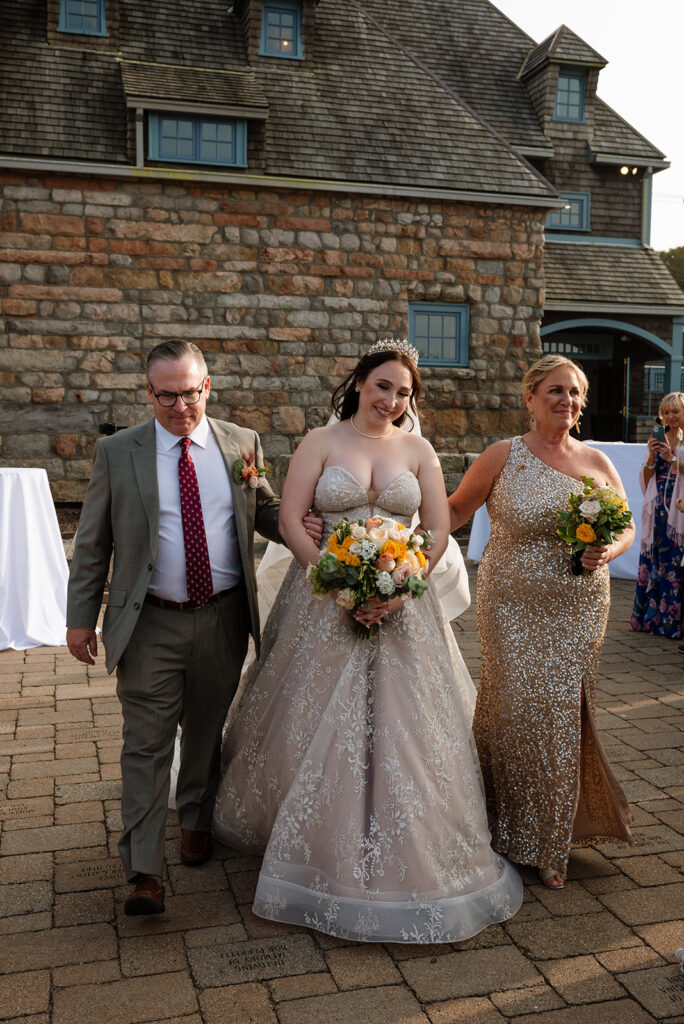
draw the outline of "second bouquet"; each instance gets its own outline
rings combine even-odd
[[[426,579],[428,564],[422,549],[429,547],[431,536],[415,533],[394,519],[376,516],[364,520],[351,520],[344,518],[336,524],[327,544],[327,548],[317,564],[308,566],[307,573],[314,594],[324,597],[337,590],[335,601],[352,615],[372,597],[387,601],[396,596],[410,596],[418,599],[428,587]],[[364,636],[371,637],[375,627],[366,628],[358,624]]]

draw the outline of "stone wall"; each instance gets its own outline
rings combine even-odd
[[[291,453],[304,432],[328,419],[330,393],[364,350],[381,336],[406,334],[408,301],[467,302],[470,306],[470,359],[468,369],[424,368],[423,429],[442,453],[478,452],[493,439],[521,430],[519,378],[538,353],[542,297],[543,210],[350,196],[341,193],[278,191],[154,181],[0,174],[0,384],[0,465],[45,466],[57,501],[81,500],[100,423],[128,426],[149,418],[143,375],[146,352],[162,339],[187,338],[204,350],[212,378],[211,414],[257,428],[270,459]]]

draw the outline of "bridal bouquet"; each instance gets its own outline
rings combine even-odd
[[[412,531],[393,519],[375,516],[365,520],[351,521],[345,517],[336,524],[327,544],[327,550],[316,565],[309,564],[307,574],[314,594],[323,597],[332,591],[338,591],[335,601],[353,614],[374,595],[384,602],[401,595],[419,598],[427,588],[427,560],[422,550],[422,546],[428,547],[432,539],[428,532],[425,537]],[[364,635],[371,637],[374,631],[372,626],[364,631]]]
[[[579,560],[584,549],[590,544],[608,545],[623,532],[633,517],[625,499],[611,487],[596,487],[593,477],[582,477],[583,489],[581,493],[571,492],[566,508],[557,511],[557,533],[562,540],[572,545],[573,561],[573,572],[577,575],[586,573]]]

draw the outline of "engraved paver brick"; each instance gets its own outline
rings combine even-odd
[[[256,983],[246,984],[208,990],[200,995],[200,1004],[205,1024],[277,1024],[277,1018],[269,1000],[268,992],[263,985]]]
[[[176,972],[151,977],[131,978],[106,984],[77,986],[56,991],[54,995],[53,1024],[92,1024],[96,1020],[98,1024],[138,1024],[142,1022],[167,1019],[173,1016],[181,1017],[196,1012],[198,1008],[197,999],[191,982],[186,972]]]
[[[538,983],[541,979],[535,967],[513,945],[491,949],[455,952],[436,959],[430,958],[405,961],[400,964],[400,969],[406,980],[421,1001],[427,1002],[488,993]]]
[[[75,826],[70,825],[25,829],[15,832],[5,832],[0,843],[0,854],[6,855],[38,852],[99,845],[107,840],[103,825],[99,823],[87,823]]]
[[[29,798],[21,800],[0,801],[0,820],[6,821],[17,818],[24,819],[35,816],[48,815],[52,815],[54,810],[54,804],[52,796]]]
[[[628,927],[611,915],[603,913],[515,924],[515,919],[507,926],[512,939],[523,952],[536,959],[560,958],[570,955],[586,954],[640,944]]]
[[[114,886],[124,884],[126,880],[122,865],[119,859],[110,858],[106,860],[89,861],[66,864],[58,864],[55,869],[55,891],[59,893],[78,891],[86,891],[101,888],[110,888]]]
[[[624,994],[621,988],[593,956],[580,956],[567,959],[540,962],[538,966],[555,990],[570,1004],[591,1003],[620,997]]]
[[[607,895],[601,898],[609,910],[627,924],[634,925],[655,923],[674,919],[681,916],[681,909],[684,904],[684,882],[666,885],[641,890],[631,890],[626,892]]]
[[[203,988],[238,984],[249,981],[264,980],[272,978],[325,970],[326,964],[321,953],[309,935],[297,935],[274,939],[259,940],[204,948],[189,952],[188,957],[196,983]]]
[[[386,987],[348,992],[295,1000],[279,1004],[278,1013],[280,1024],[321,1024],[329,1021],[338,1024],[377,1024],[382,1021],[394,1024],[427,1024],[428,1019],[413,995],[403,987]]]
[[[8,975],[0,977],[0,1018],[5,1020],[23,1015],[33,1014],[49,1010],[50,998],[50,976],[49,971],[34,971]]]
[[[24,970],[39,969],[98,960],[109,960],[117,955],[116,938],[113,928],[106,924],[91,925],[53,929],[13,936],[12,943],[7,943],[0,961],[0,973],[4,974]]]
[[[684,980],[679,965],[668,965],[618,975],[618,981],[657,1019],[679,1015],[684,1015]]]
[[[402,978],[388,953],[380,947],[375,945],[363,946],[358,945],[345,949],[329,950],[325,957],[330,971],[339,989],[343,991],[354,988],[367,988],[387,984],[396,984],[401,982]]]

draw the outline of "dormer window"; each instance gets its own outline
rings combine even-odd
[[[260,51],[261,55],[287,58],[302,59],[301,16],[301,4],[290,0],[264,0],[263,6]]]
[[[584,118],[586,79],[584,70],[568,70],[560,69],[559,74],[553,120],[558,121],[576,123],[584,123]]]
[[[62,32],[102,36],[107,36],[106,23],[105,0],[60,0],[60,12],[58,30]]]
[[[554,211],[548,215],[546,222],[546,229],[573,231],[590,231],[590,193],[567,192],[562,191],[559,196],[566,201],[566,206],[562,209]]]
[[[246,124],[244,120],[189,116],[184,114],[162,113],[150,113],[148,121],[148,153],[150,161],[173,162],[246,167]]]

